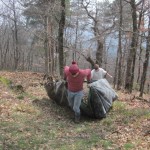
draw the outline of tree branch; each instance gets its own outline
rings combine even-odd
[[[91,2],[86,2],[86,5],[83,4],[83,0],[81,2],[81,3],[83,7],[86,11],[88,16],[95,22],[97,21],[90,13],[88,10],[88,8],[87,8],[90,3]]]
[[[143,0],[139,1],[136,5],[136,7],[142,3],[146,2],[144,1],[146,0]]]
[[[124,0],[125,2],[130,3],[131,3],[131,0],[130,1],[126,0]]]

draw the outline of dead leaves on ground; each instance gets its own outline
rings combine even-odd
[[[104,148],[106,145],[106,149],[112,149],[116,148],[125,149],[138,149],[147,150],[150,145],[150,129],[149,131],[150,123],[150,112],[146,114],[139,112],[131,113],[132,111],[140,109],[144,111],[149,110],[150,106],[149,101],[149,95],[144,95],[144,100],[137,97],[137,92],[131,95],[124,93],[118,92],[119,98],[118,104],[114,102],[114,107],[109,113],[107,118],[100,121],[95,120],[91,121],[86,120],[81,122],[81,124],[77,125],[70,121],[70,111],[66,112],[66,109],[60,107],[56,105],[52,102],[48,102],[48,99],[44,99],[44,97],[48,98],[46,92],[41,84],[43,77],[43,73],[19,72],[0,72],[0,76],[7,78],[17,85],[22,85],[25,95],[17,95],[18,93],[13,92],[4,85],[0,84],[0,121],[15,122],[12,118],[13,112],[28,115],[28,117],[36,116],[34,121],[37,122],[37,134],[40,133],[45,132],[45,129],[39,124],[46,123],[49,118],[49,123],[45,127],[50,130],[52,135],[56,135],[52,138],[58,138],[54,140],[61,142],[65,142],[69,141],[74,144],[74,148],[76,146],[75,143],[79,139],[87,141],[90,140],[93,142],[91,137],[96,134],[95,138],[96,144],[89,148],[90,149],[96,150]],[[32,134],[28,131],[26,136],[31,138]],[[25,128],[21,128],[19,132],[25,132]],[[40,110],[42,110],[43,114],[40,114]],[[36,107],[38,105],[39,111]],[[127,114],[124,112],[127,111]],[[111,144],[109,143],[114,142]]]

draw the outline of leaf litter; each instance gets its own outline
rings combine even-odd
[[[59,106],[52,100],[49,100],[45,90],[42,84],[42,81],[44,74],[40,73],[28,72],[13,72],[1,71],[0,75],[10,80],[17,85],[22,85],[24,92],[21,99],[18,95],[20,93],[16,93],[1,83],[0,84],[0,128],[0,148],[7,149],[11,148],[14,149],[18,148],[23,149],[22,147],[28,148],[37,149],[37,144],[39,149],[61,149],[65,148],[78,149],[79,147],[93,150],[104,149],[137,149],[148,150],[150,146],[150,114],[149,95],[144,95],[144,100],[139,100],[137,96],[138,93],[136,92],[131,95],[124,92],[118,91],[119,100],[115,102],[113,107],[110,111],[105,119],[101,120],[96,120],[85,117],[80,118],[82,119],[81,124],[74,124],[71,118],[73,114],[68,108]],[[21,144],[20,145],[21,139],[27,139]],[[28,142],[29,138],[31,140],[29,144]],[[20,127],[17,130],[16,126]],[[13,144],[11,146],[9,142]]]

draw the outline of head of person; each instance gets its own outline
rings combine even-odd
[[[69,68],[69,72],[73,75],[75,75],[79,72],[79,68],[76,62],[74,61],[73,61]]]
[[[99,69],[99,65],[98,64],[94,64],[94,69],[97,70]]]

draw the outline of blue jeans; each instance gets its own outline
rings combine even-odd
[[[75,116],[80,116],[80,107],[83,96],[84,96],[83,91],[76,92],[72,92],[68,90],[68,99],[69,105],[73,110],[75,112]]]

